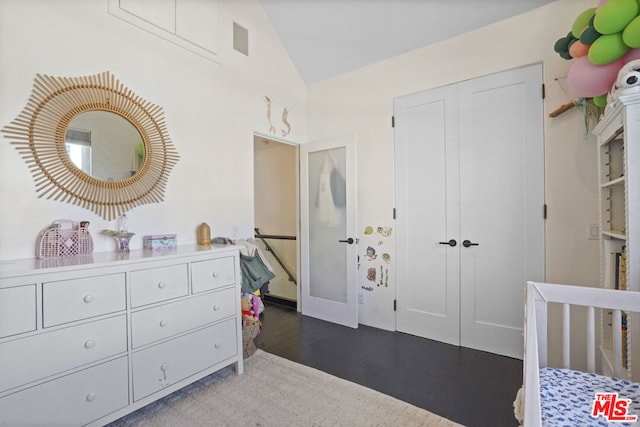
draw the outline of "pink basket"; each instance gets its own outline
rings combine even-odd
[[[86,227],[84,221],[81,226],[78,222],[67,220],[58,220],[53,222],[51,226],[41,231],[38,235],[36,245],[36,256],[40,259],[67,257],[90,254],[93,252],[93,241],[91,235]]]

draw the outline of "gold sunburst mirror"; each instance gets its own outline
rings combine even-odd
[[[162,202],[169,173],[180,158],[170,140],[165,123],[162,108],[136,95],[107,71],[100,74],[70,78],[37,74],[34,80],[32,94],[23,110],[15,120],[2,129],[25,160],[33,175],[38,196],[70,203],[89,209],[106,220],[112,220],[140,204]]]

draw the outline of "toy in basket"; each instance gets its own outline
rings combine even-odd
[[[79,223],[75,221],[62,219],[54,221],[50,226],[40,231],[37,238],[36,247],[36,256],[40,259],[67,257],[90,254],[93,252],[93,241],[90,233],[88,229],[89,222],[83,221]]]

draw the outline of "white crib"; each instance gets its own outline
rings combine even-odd
[[[579,394],[594,387],[596,392],[620,392],[620,396],[631,399],[628,413],[638,415],[637,423],[623,423],[622,425],[640,425],[640,384],[595,374],[596,370],[596,329],[596,308],[612,310],[614,330],[621,330],[621,312],[640,313],[640,292],[624,291],[555,284],[528,282],[526,288],[524,376],[524,427],[538,427],[543,425],[609,425],[603,417],[590,417],[590,411],[596,393],[590,392],[581,397]],[[587,306],[587,324],[582,326],[586,328],[587,340],[586,358],[588,373],[570,370],[570,305]],[[562,305],[562,352],[563,368],[555,370],[547,368],[547,303],[558,303]],[[621,334],[615,334],[613,342],[614,352],[614,377],[621,378],[623,372],[621,358],[622,345]],[[573,388],[576,382],[580,383],[584,380],[590,383],[589,387],[579,386],[580,392]],[[585,418],[575,424],[579,405],[582,406],[582,414]],[[580,405],[566,400],[569,395],[584,403]],[[640,354],[632,354],[628,357],[639,358]],[[548,387],[555,387],[550,393]],[[549,398],[550,395],[563,397]],[[555,406],[562,405],[560,409]]]

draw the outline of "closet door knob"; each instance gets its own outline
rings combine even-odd
[[[463,244],[464,247],[477,246],[479,246],[479,243],[472,243],[472,242],[468,240],[464,240],[462,244]]]
[[[450,239],[450,240],[446,242],[440,241],[439,244],[444,245],[448,245],[452,247],[455,247],[457,244],[456,240],[452,239]]]
[[[351,238],[349,238],[345,240],[339,240],[339,242],[348,243],[348,244],[352,244],[354,243],[354,239],[350,237]]]

